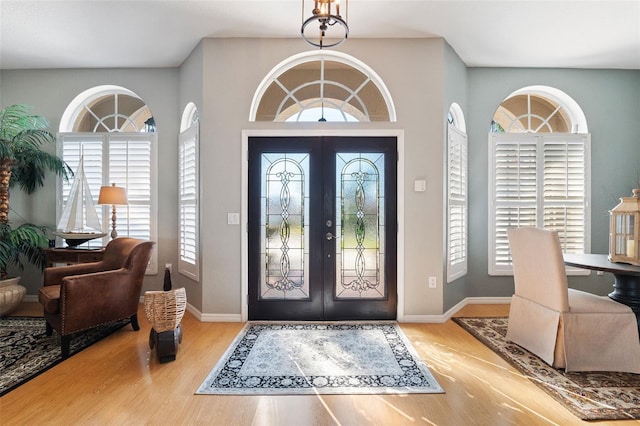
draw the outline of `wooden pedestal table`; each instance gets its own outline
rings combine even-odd
[[[609,262],[607,254],[564,254],[564,265],[593,270],[612,273],[614,277],[613,290],[608,296],[612,299],[628,306],[632,309],[636,316],[640,332],[640,267],[628,264]]]

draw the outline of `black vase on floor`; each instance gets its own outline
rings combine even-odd
[[[171,276],[170,270],[169,268],[165,268],[164,277],[163,291],[170,291],[172,287]]]

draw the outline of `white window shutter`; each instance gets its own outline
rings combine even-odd
[[[512,274],[510,251],[507,236],[507,229],[511,227],[534,226],[558,231],[564,252],[583,253],[590,249],[588,236],[590,219],[587,207],[590,195],[589,178],[589,135],[575,134],[520,134],[490,133],[489,222],[489,274],[494,275]]]
[[[108,184],[115,184],[126,189],[128,201],[128,206],[116,206],[117,212],[127,213],[118,215],[117,226],[118,236],[127,236],[151,241],[151,195],[152,191],[151,184],[151,142],[147,137],[121,136],[116,134],[111,136],[109,147],[109,162],[108,175],[104,178]]]
[[[468,244],[468,202],[467,193],[468,189],[467,168],[467,135],[449,123],[448,128],[448,146],[447,150],[448,162],[448,177],[447,181],[448,189],[447,252],[447,282],[451,282],[467,274]]]
[[[195,123],[179,135],[179,264],[179,272],[199,282],[199,194],[198,143],[199,135],[198,124]]]
[[[156,162],[155,154],[158,136],[154,133],[100,133],[86,134],[60,133],[58,137],[62,158],[74,171],[77,166],[81,155],[84,155],[84,169],[94,201],[97,203],[100,187],[115,184],[123,187],[127,190],[128,206],[116,206],[116,229],[120,237],[126,236],[147,240],[157,241],[157,228],[156,224],[157,210],[156,196],[157,191]],[[103,230],[109,234],[111,227],[111,206],[102,206],[101,222]],[[147,273],[157,273],[157,250],[153,251]],[[60,188],[63,202],[66,202],[72,182],[62,182]],[[93,247],[107,244],[109,240],[108,236],[100,240],[91,240],[82,247]],[[63,203],[58,206],[58,219],[61,214]]]

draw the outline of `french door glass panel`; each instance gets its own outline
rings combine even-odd
[[[360,298],[373,299],[386,297],[386,286],[384,280],[384,153],[337,153],[335,157],[336,165],[336,232],[339,237],[336,246],[336,283],[335,294],[337,299]]]
[[[261,254],[262,262],[260,299],[309,299],[309,294],[309,213],[308,209],[309,179],[309,155],[305,153],[263,153],[262,157],[261,178]]]

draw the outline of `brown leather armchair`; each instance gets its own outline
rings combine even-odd
[[[95,327],[102,324],[129,318],[134,330],[139,330],[137,315],[143,278],[155,243],[131,238],[116,238],[107,244],[102,261],[97,262],[46,268],[44,272],[44,285],[39,292],[39,301],[43,305],[46,322],[46,335],[52,335],[54,329],[61,335],[62,357],[69,355],[71,337],[75,333]]]

